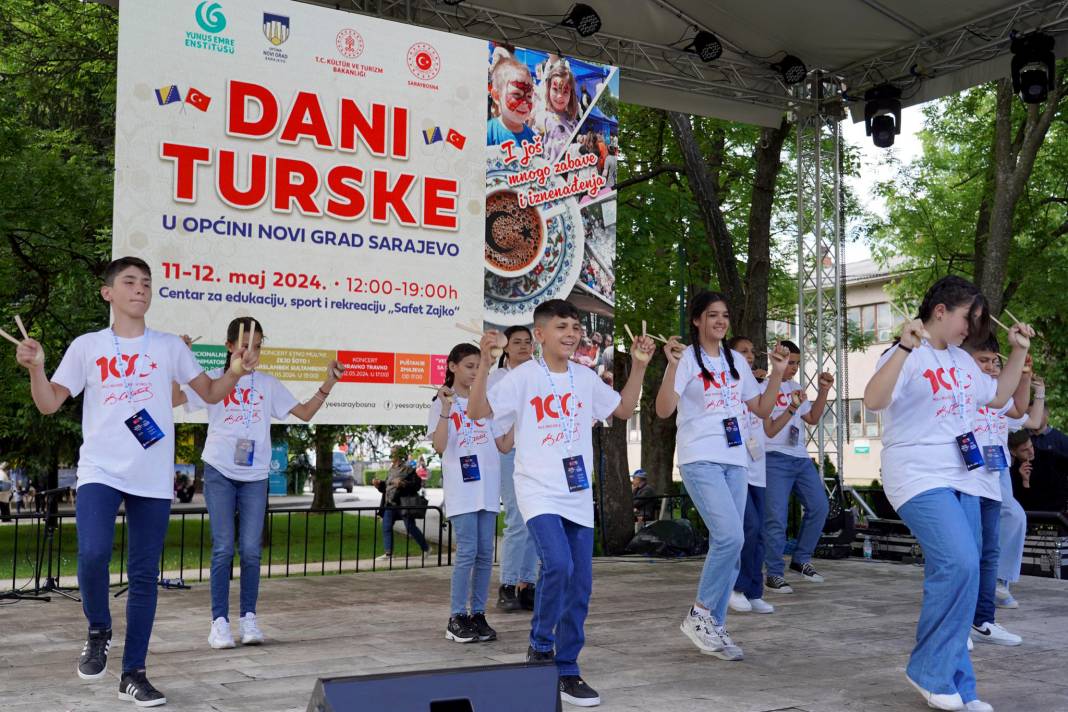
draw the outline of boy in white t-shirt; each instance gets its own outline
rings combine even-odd
[[[811,563],[811,559],[820,538],[829,509],[828,497],[819,473],[806,449],[805,425],[817,426],[825,412],[829,391],[833,383],[833,376],[825,372],[818,376],[818,393],[815,403],[808,403],[805,389],[794,379],[800,364],[800,347],[785,339],[782,343],[790,352],[787,368],[772,414],[764,420],[767,439],[766,473],[765,552],[766,573],[765,586],[771,592],[792,594],[792,589],[784,578],[785,566],[783,558],[786,542],[786,529],[790,496],[794,492],[800,501],[804,512],[790,568],[807,580],[818,583],[824,580]]]
[[[1026,371],[1012,400],[1000,409],[980,407],[971,428],[984,452],[985,467],[975,470],[974,475],[981,490],[979,494],[980,526],[982,537],[978,598],[970,635],[973,641],[1016,647],[1022,643],[1022,637],[1008,631],[996,622],[996,591],[999,580],[1018,579],[1026,528],[1026,514],[1014,498],[1009,470],[1008,435],[1024,427],[1035,427],[1040,421],[1044,387],[1031,409],[1035,417],[1030,425],[1023,408],[1016,405],[1029,397],[1031,377]],[[998,341],[993,334],[982,344],[964,343],[964,347],[984,374],[997,379],[1001,370]]]
[[[180,337],[145,328],[145,316],[152,298],[151,268],[140,258],[124,257],[108,264],[100,296],[110,304],[114,320],[112,327],[80,336],[71,343],[50,381],[45,372],[43,348],[37,341],[27,338],[18,346],[17,361],[29,371],[33,401],[42,414],[54,414],[67,398],[85,392],[82,423],[83,439],[79,457],[76,511],[78,538],[78,580],[89,631],[78,665],[79,677],[90,680],[105,677],[111,636],[108,586],[115,522],[120,504],[124,504],[129,535],[127,625],[119,698],[144,706],[163,705],[167,699],[146,680],[145,660],[156,608],[158,567],[169,520],[175,440],[172,413],[172,383],[187,384],[207,403],[217,403],[233,389],[242,370],[256,366],[255,356],[237,351],[233,368],[214,381],[206,375]]]
[[[527,662],[555,661],[560,677],[561,699],[577,706],[596,706],[600,696],[581,678],[577,659],[584,641],[584,626],[592,584],[593,508],[590,485],[593,472],[592,423],[611,417],[628,419],[637,405],[645,369],[656,345],[644,335],[633,342],[631,375],[620,394],[603,383],[593,370],[568,362],[581,338],[580,314],[574,305],[558,298],[544,302],[534,310],[534,335],[542,348],[543,359],[531,360],[510,371],[486,394],[486,382],[492,362],[491,349],[500,346],[500,334],[492,330],[483,337],[480,368],[468,401],[468,417],[478,419],[489,417],[515,421],[515,487],[518,506],[536,546],[541,562]]]

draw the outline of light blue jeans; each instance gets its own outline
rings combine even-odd
[[[538,557],[536,548],[517,506],[514,484],[515,449],[501,456],[501,493],[505,516],[505,527],[502,535],[500,561],[500,581],[502,585],[514,585],[523,582],[532,584],[536,583],[538,572]]]
[[[268,494],[268,478],[247,482],[230,479],[205,462],[204,469],[204,494],[209,516],[212,535],[212,554],[210,578],[213,620],[220,617],[229,619],[229,592],[235,546],[235,514],[238,515],[240,530],[237,535],[240,558],[240,614],[255,613],[259,586],[263,526]]]
[[[745,467],[704,461],[680,464],[680,472],[688,493],[709,531],[709,549],[698,585],[697,602],[709,610],[719,624],[725,623],[730,595],[739,573],[740,557],[744,542],[744,518],[747,496],[747,471]]]
[[[828,497],[818,471],[810,459],[797,457],[769,451],[766,458],[765,561],[768,576],[783,576],[785,568],[783,557],[786,543],[786,530],[791,492],[795,492],[803,507],[803,518],[791,562],[802,565],[810,561],[821,536],[829,509]]]
[[[979,498],[948,488],[937,488],[916,495],[897,510],[922,547],[925,563],[922,606],[916,632],[916,643],[906,669],[908,676],[923,688],[937,694],[959,693],[965,703],[976,699],[976,680],[966,646],[975,609],[979,587],[979,561],[982,547]]]
[[[451,586],[451,615],[484,613],[492,569],[497,514],[486,510],[479,510],[450,517],[449,521],[453,529],[456,546]]]
[[[1023,552],[1027,528],[1027,516],[1019,502],[1014,498],[1009,470],[1001,470],[1000,483],[1002,499],[1000,511],[999,554],[997,579],[1010,583],[1020,580]]]

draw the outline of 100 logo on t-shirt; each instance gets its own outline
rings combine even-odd
[[[949,391],[960,385],[957,378],[957,368],[953,367],[947,370],[941,367],[934,371],[930,369],[925,370],[922,374],[929,382],[933,394],[936,394],[942,387]],[[970,374],[965,374],[969,376],[968,383],[964,384],[964,388],[969,388],[971,384]],[[952,380],[952,385],[946,378],[947,373]]]
[[[710,378],[705,376],[703,373],[698,374],[698,378],[702,381],[704,390],[707,391],[714,387],[718,389],[726,386],[728,382],[727,377],[727,371],[722,371],[716,372],[711,370],[709,374]]]
[[[122,354],[122,358],[125,363],[125,372],[124,374],[119,371],[117,357],[100,357],[95,362],[100,369],[101,383],[107,382],[110,378],[121,378],[124,376],[129,377],[135,375],[136,365],[137,361],[141,354],[134,354],[132,355]],[[139,372],[136,375],[142,378],[148,377],[157,366],[147,354],[144,360],[149,362],[149,371],[143,373]]]
[[[258,401],[252,402],[252,398],[253,388],[248,388],[242,389],[236,388],[224,397],[223,406],[227,407],[232,405],[251,404],[255,405],[263,402],[264,398],[257,390],[256,393],[260,396]]]
[[[530,400],[530,404],[534,407],[537,421],[539,423],[547,416],[553,419],[559,419],[562,415],[556,408],[556,395],[550,395],[546,397],[536,396]],[[571,393],[564,395],[561,401],[563,415],[570,417],[573,415],[570,408]],[[582,405],[580,402],[577,407],[581,409]]]

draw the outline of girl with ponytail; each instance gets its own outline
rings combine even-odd
[[[495,640],[497,633],[487,622],[485,613],[492,568],[497,515],[500,507],[500,452],[511,449],[511,435],[500,432],[492,419],[473,420],[468,417],[467,400],[481,362],[480,348],[463,341],[452,348],[448,358],[444,385],[439,389],[430,409],[427,432],[435,450],[441,457],[445,509],[456,540],[456,556],[452,573],[450,617],[445,630],[445,638],[460,643]]]
[[[863,395],[866,408],[882,413],[881,475],[886,496],[922,546],[925,556],[922,606],[913,650],[906,668],[906,679],[933,709],[991,712],[993,707],[977,698],[975,677],[967,647],[979,589],[981,536],[979,498],[983,493],[982,478],[992,478],[999,464],[990,449],[984,453],[973,429],[979,408],[1002,409],[1009,401],[1020,382],[1033,331],[1027,324],[1016,324],[1009,330],[1010,356],[997,379],[984,373],[961,345],[965,342],[982,343],[988,336],[989,313],[985,297],[973,283],[952,274],[931,285],[921,304],[918,318],[904,325],[899,341],[881,357]]]
[[[207,410],[208,430],[202,457],[204,464],[203,488],[212,534],[212,555],[210,577],[212,621],[207,643],[214,649],[233,648],[235,643],[229,620],[229,590],[236,537],[241,566],[240,583],[240,638],[243,645],[261,644],[264,640],[256,619],[262,537],[271,457],[270,425],[272,417],[282,420],[292,415],[306,422],[319,410],[343,372],[340,362],[334,361],[327,367],[326,377],[315,393],[304,403],[299,402],[277,378],[258,370],[245,371],[230,394],[218,403],[208,404],[187,386],[173,393],[174,406],[185,405],[187,411]],[[209,373],[214,379],[229,371],[232,356],[243,349],[258,358],[264,335],[260,324],[251,317],[238,317],[230,322],[226,331],[226,360],[223,367]],[[235,534],[235,515],[239,515],[240,531]]]
[[[679,627],[701,652],[726,660],[741,660],[744,654],[731,638],[725,626],[729,599],[739,571],[739,559],[744,540],[743,523],[747,497],[747,464],[764,456],[758,439],[751,435],[746,409],[763,419],[771,412],[787,361],[784,350],[777,346],[770,358],[772,369],[763,395],[746,360],[724,343],[731,324],[726,296],[716,292],[702,291],[693,298],[689,311],[691,345],[686,347],[674,335],[663,348],[668,363],[656,400],[656,415],[667,419],[677,409],[677,457],[683,481],[710,534],[709,550],[698,586],[696,600]]]

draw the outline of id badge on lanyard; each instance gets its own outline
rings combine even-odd
[[[973,431],[969,429],[954,438],[956,442],[966,469],[970,471],[983,467],[985,463],[983,455]],[[953,386],[951,390],[957,415],[964,427],[968,427],[968,419],[965,412],[966,398],[956,376],[952,374],[958,371],[955,359],[950,351],[950,356],[952,363],[951,377],[953,381]],[[935,355],[935,360],[941,365],[936,351],[932,349]]]
[[[986,417],[987,423],[987,430],[991,444],[983,446],[982,451],[983,457],[985,461],[986,469],[993,472],[998,472],[1009,468],[1008,460],[1003,446],[997,441],[996,428],[996,420],[998,416],[990,417],[989,410]]]
[[[130,417],[124,420],[124,424],[142,447],[147,449],[166,436],[146,408],[141,408]],[[134,403],[133,392],[127,377],[117,336],[112,329],[113,342],[116,358],[116,367],[119,371],[128,402],[132,408]],[[147,341],[147,330],[143,338]]]
[[[570,493],[583,490],[590,488],[589,481],[582,456],[578,455],[564,458],[563,463],[564,471]]]
[[[254,384],[255,375],[253,372],[250,382],[250,386],[247,397],[248,407],[246,412],[246,400],[244,396],[239,397],[238,401],[245,427],[246,438],[239,438],[236,443],[233,462],[236,466],[249,467],[253,465],[255,453],[255,441],[249,437],[253,407],[252,402],[255,393]],[[239,386],[234,387],[240,392]]]
[[[731,415],[732,408],[733,387],[729,380],[730,377],[723,351],[727,347],[721,343],[720,350],[720,372],[724,382],[719,389],[721,398],[723,398],[724,409],[729,416],[722,420],[726,440],[728,448],[741,446],[744,442],[738,417]],[[702,359],[706,356],[702,347],[701,353]]]
[[[478,482],[481,478],[477,455],[470,454],[468,455],[461,455],[459,459],[461,470],[462,482]]]

